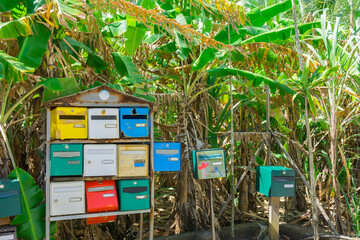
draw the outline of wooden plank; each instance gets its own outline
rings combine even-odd
[[[279,240],[279,213],[280,201],[280,197],[270,197],[269,202],[269,239],[272,240]]]
[[[5,225],[11,224],[10,223],[10,218],[8,217],[3,217],[5,218],[0,218],[0,226]]]
[[[139,231],[139,235],[138,239],[141,240],[143,239],[143,213],[141,213],[140,216]]]
[[[210,178],[210,198],[211,214],[211,226],[212,240],[215,240],[216,238],[215,223],[215,219],[213,205],[213,197],[212,182]]]

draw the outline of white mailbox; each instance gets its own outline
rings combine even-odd
[[[89,139],[100,139],[119,138],[119,109],[115,108],[88,108],[89,134]]]
[[[117,172],[117,163],[116,159],[117,153],[116,148],[116,144],[84,144],[84,176],[116,176]]]
[[[73,181],[71,182],[52,182],[50,185],[50,215],[53,216],[63,215],[78,214],[85,214],[85,185],[84,181]]]

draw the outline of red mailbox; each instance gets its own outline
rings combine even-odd
[[[118,205],[117,194],[114,180],[104,180],[102,181],[93,181],[85,183],[86,191],[87,211],[88,213],[105,212],[118,211]],[[109,222],[116,220],[116,216],[108,216],[104,217],[96,217],[87,219],[87,224],[93,224]]]

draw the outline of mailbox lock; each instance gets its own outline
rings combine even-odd
[[[137,185],[137,183],[138,182],[134,181],[134,185]]]
[[[287,174],[285,173],[287,172],[283,171],[283,175]]]
[[[132,113],[132,114],[136,115],[134,114],[137,114],[136,108],[133,108]]]
[[[88,164],[91,164],[91,161],[88,161]]]
[[[54,202],[57,203],[58,201],[58,199],[55,199]]]
[[[4,187],[4,185],[2,183],[0,186],[0,189],[3,189]]]
[[[166,144],[166,147],[169,147],[169,144]]]
[[[101,114],[105,114],[106,112],[106,110],[104,108],[101,112]]]
[[[74,112],[74,109],[71,109],[71,112]]]
[[[69,149],[69,145],[66,144],[65,147],[65,149]]]

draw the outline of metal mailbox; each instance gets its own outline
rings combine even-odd
[[[85,185],[84,181],[73,181],[71,182],[54,182],[50,183],[50,215],[53,216],[63,215],[78,214],[85,214]]]
[[[84,144],[84,176],[116,176],[117,167],[116,148],[116,144]]]
[[[19,215],[22,213],[21,198],[20,186],[18,181],[17,179],[1,178],[0,181],[0,204],[1,208],[0,213],[0,218],[11,216]]]
[[[89,122],[89,139],[104,139],[119,138],[119,108],[88,108]]]
[[[149,192],[149,180],[145,179],[140,180],[124,180],[118,181],[118,190],[119,194],[120,210],[122,211],[141,210],[150,208]]]
[[[13,226],[8,225],[4,226],[0,226],[0,240],[16,240],[17,238],[17,231],[16,226]]]
[[[269,197],[295,197],[296,178],[296,174],[295,170],[280,166],[257,166],[256,173],[257,171],[256,182],[256,190],[261,193]]]
[[[103,212],[118,211],[118,201],[116,189],[115,182],[114,180],[104,180],[102,181],[93,181],[85,183],[86,187],[87,211],[89,213]],[[107,216],[105,217],[96,217],[87,219],[87,224],[94,224],[115,221],[117,216]]]
[[[77,107],[57,107],[51,111],[51,126],[50,135],[51,139],[87,139],[88,133],[87,108]]]
[[[148,176],[149,166],[148,168],[149,158],[149,146],[145,144],[141,145],[118,145],[118,169],[117,176],[121,177],[134,176]]]
[[[194,177],[197,179],[211,179],[223,177],[226,177],[226,167],[225,154],[224,149],[218,148],[220,149],[210,149],[193,151],[193,165]]]
[[[120,108],[119,113],[120,111],[120,137],[128,137],[132,138],[143,137],[148,137],[149,135],[149,108]]]
[[[83,173],[83,144],[52,144],[50,148],[51,152],[50,160],[51,162],[51,176],[81,176]]]
[[[179,143],[170,142],[166,143],[155,143],[154,146],[154,171],[180,171],[181,169],[181,144]]]

